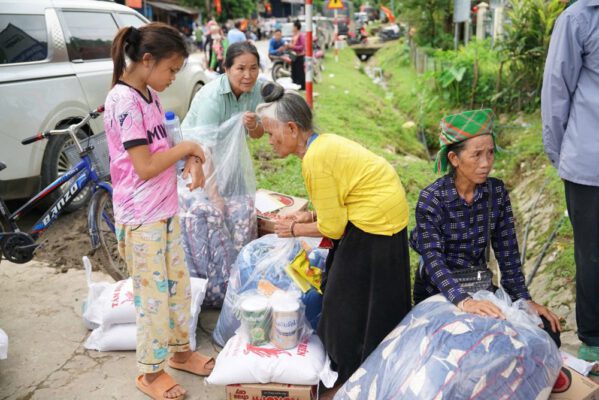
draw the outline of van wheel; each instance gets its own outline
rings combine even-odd
[[[192,103],[195,96],[200,90],[204,85],[202,82],[197,82],[194,86],[192,92],[191,91],[190,105],[191,107],[191,103]]]
[[[67,172],[72,166],[64,152],[65,148],[73,144],[72,138],[67,135],[62,135],[58,136],[53,136],[49,138],[43,157],[41,175],[41,181],[42,189]],[[68,206],[63,209],[67,212],[72,212],[80,208],[86,204],[92,195],[90,187],[86,187],[74,198]],[[50,194],[40,203],[41,207],[49,208],[55,202],[74,181],[75,177]],[[88,137],[84,131],[80,130],[77,136],[81,138]],[[56,129],[62,129],[67,126],[61,126]]]

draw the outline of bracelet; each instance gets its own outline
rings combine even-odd
[[[296,237],[295,233],[294,232],[294,227],[297,222],[298,221],[292,221],[290,226],[290,230],[292,237]]]

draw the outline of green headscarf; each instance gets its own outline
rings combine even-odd
[[[477,136],[486,135],[491,135],[495,144],[495,136],[493,132],[494,118],[494,112],[490,109],[482,109],[468,111],[444,117],[441,121],[440,126],[441,131],[439,135],[440,148],[435,161],[435,173],[446,173],[448,165],[448,146],[452,144],[461,142]]]

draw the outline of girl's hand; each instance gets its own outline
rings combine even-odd
[[[200,163],[203,164],[205,161],[205,155],[201,146],[197,143],[192,141],[187,140],[182,142],[183,144],[184,142],[187,147],[187,155],[191,158],[196,157],[200,159]]]
[[[467,298],[458,305],[458,308],[465,312],[472,313],[477,315],[495,317],[493,318],[505,319],[505,316],[497,306],[491,302],[486,300],[475,300],[471,298]]]
[[[203,188],[205,183],[205,178],[204,174],[201,160],[197,156],[193,156],[187,158],[183,172],[182,178],[187,180],[190,175],[191,177],[191,183],[185,185],[192,191],[199,187]]]
[[[541,305],[531,300],[527,301],[531,306],[537,313],[540,317],[541,316],[545,317],[549,322],[553,332],[561,332],[560,318],[550,310],[548,308]]]
[[[252,112],[245,112],[243,116],[243,123],[245,127],[248,131],[253,131],[257,128],[259,124],[258,121],[257,114]]]

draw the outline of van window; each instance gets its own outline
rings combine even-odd
[[[143,20],[139,17],[136,15],[128,13],[120,13],[118,14],[120,21],[120,26],[123,27],[134,26],[132,27],[139,28],[147,24],[147,22]]]
[[[48,54],[47,33],[44,15],[30,15],[0,14],[0,64],[6,64],[27,62],[40,61],[46,59]]]
[[[111,14],[107,13],[95,12],[63,11],[63,14],[69,38],[67,45],[70,59],[92,60],[97,59],[110,58],[112,40],[116,35],[118,28]]]

